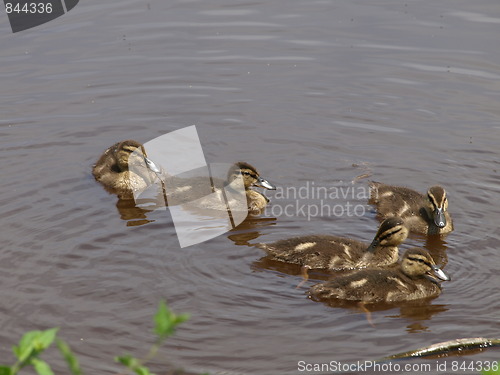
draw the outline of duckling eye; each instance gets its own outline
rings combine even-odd
[[[425,259],[417,258],[407,258],[413,261],[418,262],[430,267],[430,266],[427,261],[423,260]]]
[[[248,175],[246,176],[250,175],[250,173],[246,171],[245,171],[240,172],[244,175]]]
[[[400,228],[394,228],[396,229],[392,231],[388,233],[387,233],[380,238],[380,241],[382,241],[400,232],[401,232],[402,229]]]

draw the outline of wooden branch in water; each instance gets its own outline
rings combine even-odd
[[[457,351],[462,352],[468,350],[475,350],[480,349],[480,350],[495,346],[500,346],[500,339],[494,338],[462,338],[439,343],[422,348],[392,355],[382,358],[377,361],[385,361],[395,359],[399,359],[417,357],[438,356],[447,355],[451,352]]]

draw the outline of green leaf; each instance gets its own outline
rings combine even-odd
[[[0,366],[0,375],[13,375],[12,372],[11,367],[5,366]]]
[[[24,334],[19,343],[17,347],[15,345],[12,349],[15,355],[19,362],[23,362],[27,360],[32,354],[35,349],[35,342],[36,338],[40,335],[41,331],[29,331]]]
[[[60,328],[52,328],[41,332],[37,339],[37,348],[41,351],[47,349],[53,342],[59,329]]]
[[[54,328],[43,331],[36,330],[25,333],[21,339],[18,346],[13,346],[13,351],[17,358],[20,363],[24,365],[27,360],[38,355],[51,345],[56,335],[59,328]]]
[[[500,375],[500,362],[493,362],[492,361],[491,366],[488,366],[488,370],[484,370],[480,373],[483,375]],[[482,368],[486,367],[484,363]]]
[[[44,361],[36,358],[31,361],[31,363],[35,369],[38,375],[54,375],[49,365]]]
[[[171,325],[171,318],[172,312],[168,308],[164,300],[160,300],[157,311],[154,317],[155,327],[154,331],[157,336],[162,337],[168,336],[171,330],[172,330]]]
[[[483,371],[480,373],[483,375],[500,375],[500,369],[495,370]]]
[[[139,375],[154,375],[154,374],[150,372],[148,368],[144,366],[140,366],[136,368],[134,368],[134,372]]]
[[[139,366],[139,360],[138,360],[130,355],[124,355],[126,356],[121,356],[115,357],[115,361],[133,370],[134,368]]]
[[[175,324],[178,325],[185,322],[185,321],[189,320],[190,316],[190,314],[186,313],[182,313],[184,314],[177,315],[176,318]]]
[[[174,333],[176,327],[180,324],[184,322],[189,319],[189,314],[185,314],[177,315],[170,310],[163,299],[159,304],[157,311],[154,317],[155,327],[154,331],[161,341],[162,340],[170,336]]]
[[[115,361],[118,362],[132,370],[137,374],[140,375],[153,375],[155,374],[151,373],[147,367],[141,365],[141,361],[130,355],[124,355],[126,356],[115,357]]]
[[[67,363],[70,370],[73,375],[82,375],[82,372],[77,358],[71,350],[69,346],[66,342],[61,339],[57,339],[56,342],[57,345],[59,350],[62,354]]]

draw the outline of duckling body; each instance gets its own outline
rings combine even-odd
[[[105,150],[93,168],[92,172],[96,180],[101,183],[108,192],[115,194],[121,199],[134,199],[134,191],[139,191],[144,189],[155,180],[156,176],[154,171],[156,167],[147,157],[144,147],[138,142],[133,140],[126,140],[117,143]],[[134,171],[130,170],[132,166]],[[141,152],[134,152],[137,150]]]
[[[329,281],[311,286],[309,293],[311,299],[321,301],[327,300],[331,302],[340,301],[355,301],[365,303],[391,303],[437,297],[441,292],[441,287],[438,280],[449,280],[448,276],[440,269],[436,265],[430,254],[426,250],[419,248],[411,248],[404,253],[401,264],[396,267],[388,269],[364,269],[344,276],[336,277]]]
[[[241,207],[240,209],[248,210],[251,214],[258,214],[267,206],[269,199],[261,193],[251,188],[254,187],[262,187],[274,191],[276,187],[266,180],[261,177],[255,167],[245,162],[239,162],[232,165],[228,172],[227,179],[212,178],[213,187],[220,191],[218,194],[213,195],[212,185],[208,182],[207,178],[194,177],[190,178],[183,178],[171,177],[167,182],[167,198],[169,205],[192,202],[192,206],[196,206],[202,209],[226,209],[226,205],[221,190],[225,188],[233,189],[233,200],[230,196],[226,196],[229,205],[232,210],[238,209],[238,202],[234,202],[241,192],[235,190],[231,184],[234,181],[241,175],[246,199],[246,207]],[[169,186],[176,186],[170,191]]]
[[[267,252],[273,259],[285,262],[297,264],[312,269],[323,269],[336,270],[386,266],[396,263],[398,259],[398,247],[407,237],[408,231],[403,222],[400,218],[389,218],[381,224],[371,244],[347,238],[329,235],[312,235],[281,240],[270,244],[258,244],[257,246]]]
[[[255,214],[261,213],[265,208],[269,202],[270,200],[263,194],[257,191],[250,189],[246,189],[247,205],[247,207],[250,213]]]
[[[403,219],[411,232],[426,234],[445,234],[453,231],[453,223],[450,215],[448,211],[448,203],[445,190],[440,186],[434,186],[428,189],[427,196],[405,187],[387,185],[373,181],[370,186],[371,190],[370,202],[376,206],[378,214],[381,219],[385,219],[389,217],[397,216]]]

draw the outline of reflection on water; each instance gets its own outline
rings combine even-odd
[[[231,230],[227,236],[228,239],[232,241],[237,245],[241,245],[252,246],[252,242],[251,244],[250,241],[254,241],[259,238],[261,234],[259,230],[264,230],[268,227],[276,225],[277,218],[273,217],[268,217],[248,216],[244,221],[235,228]]]
[[[433,258],[437,265],[441,268],[447,265],[448,261],[448,257],[447,252],[448,246],[444,235],[430,235],[425,238],[425,242],[423,246],[425,248],[430,252]]]
[[[366,305],[362,305],[352,301],[333,302],[329,300],[320,302],[328,306],[337,308],[341,307],[357,313],[366,315],[366,323],[376,327],[378,322],[385,322],[385,318],[398,319],[404,319],[406,322],[407,333],[416,333],[429,331],[429,326],[425,325],[425,321],[429,320],[438,314],[448,311],[448,307],[445,305],[432,304],[432,298],[427,300],[410,301],[393,304],[381,303]],[[384,315],[382,319],[371,319],[372,312],[380,312],[390,310],[390,315]],[[395,313],[399,308],[399,314]]]
[[[425,303],[421,304],[417,301],[416,303],[403,306],[400,307],[400,315],[391,315],[388,317],[398,318],[402,317],[412,322],[406,326],[408,333],[417,333],[422,331],[427,332],[431,332],[431,327],[425,322],[429,320],[435,315],[448,311],[449,307],[446,305],[435,303]]]
[[[147,213],[152,211],[137,206],[133,200],[126,200],[118,199],[116,206],[121,219],[127,222],[126,226],[135,226],[144,225],[148,223],[155,221],[153,220],[148,220]]]

